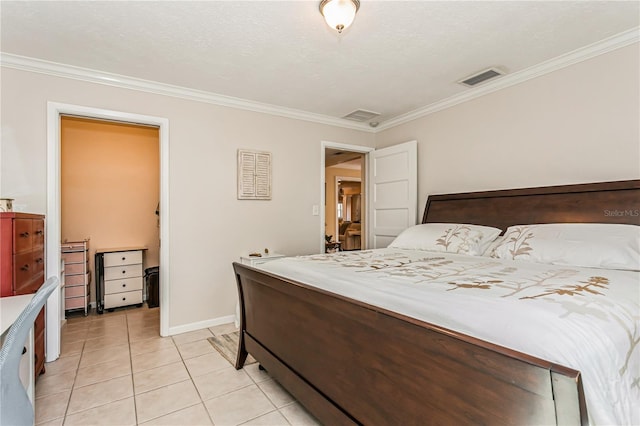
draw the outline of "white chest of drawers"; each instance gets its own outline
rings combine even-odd
[[[143,303],[143,249],[110,249],[100,251],[101,259],[97,266],[102,268],[100,272],[102,284],[103,296],[102,309],[112,309],[124,306],[137,304],[140,305]]]

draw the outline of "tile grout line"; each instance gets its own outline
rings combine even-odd
[[[80,352],[80,358],[78,359],[78,363],[75,369],[73,382],[69,391],[69,396],[68,396],[65,408],[64,413],[61,417],[58,417],[44,421],[44,422],[48,422],[62,418],[64,423],[70,402],[71,397],[73,393],[73,389],[77,375],[83,350]],[[35,381],[34,392],[34,422],[36,421],[35,414],[36,416],[35,409],[35,404],[38,399],[35,394],[37,386],[37,381],[39,378],[38,376]],[[45,395],[43,398],[47,396],[54,395],[57,393],[64,393],[65,391],[55,392],[49,395]],[[62,374],[73,370],[69,370],[67,371],[62,371],[57,374]],[[86,340],[85,338],[83,341],[83,348],[84,350],[84,343]],[[62,357],[58,357],[59,360]]]
[[[286,416],[280,412],[280,407],[278,407],[274,401],[270,398],[269,397],[263,389],[256,382],[256,385],[258,388],[268,400],[272,403],[275,408],[275,412],[276,410],[285,420],[290,426],[291,424]],[[269,379],[275,382],[275,383],[279,385],[279,383],[272,378]],[[290,402],[293,403],[294,401]],[[286,406],[285,404],[283,407]]]
[[[203,397],[194,381],[194,377],[186,366],[185,360],[180,351],[178,350],[183,363],[200,399],[200,403],[204,405],[205,410],[213,425],[215,424],[211,415],[205,405],[206,401],[212,400],[249,387],[252,386],[256,386],[263,394],[269,402],[273,405],[274,409],[272,410],[249,419],[239,425],[245,424],[260,417],[280,410],[279,409],[274,402],[269,398],[259,386],[255,379],[243,369],[243,371],[253,383],[233,390],[225,393],[206,400]],[[208,328],[205,329],[210,332],[213,337],[217,335]],[[288,424],[291,425],[287,418],[283,415]],[[174,339],[174,345],[178,346]],[[185,342],[189,344],[193,342]],[[206,338],[201,340],[206,341]]]
[[[200,394],[197,388],[185,363],[181,353],[178,348],[178,346],[173,337],[169,336],[177,352],[180,357],[180,361],[183,365],[189,376],[189,378],[178,382],[167,385],[162,386],[158,388],[149,390],[140,394],[142,394],[155,391],[164,387],[170,386],[179,383],[185,382],[190,380],[196,391],[200,400],[198,403],[184,407],[179,409],[147,420],[147,422],[153,420],[175,413],[184,409],[190,408],[200,404],[202,404],[207,414],[211,420],[212,425],[214,424],[208,412],[204,406],[204,403]],[[146,371],[172,364],[171,363],[158,366],[142,371]],[[135,397],[135,389],[134,391],[134,399]],[[137,413],[136,415],[136,423],[137,421]]]
[[[63,417],[62,418],[64,423],[68,416],[74,415],[109,404],[110,403],[121,401],[127,398],[119,399],[102,404],[82,410],[78,411],[79,412],[69,414],[69,410],[70,402],[72,396],[76,390],[75,385],[76,384],[82,360],[85,354],[85,349],[87,341],[88,334],[90,326],[88,326],[86,332],[87,334],[83,343],[82,348],[75,373],[73,382],[72,386]],[[97,384],[103,382],[113,379],[109,379],[79,387],[80,388]],[[89,324],[98,320],[92,319],[86,318]],[[126,325],[126,317],[125,319],[125,327]],[[127,337],[128,335],[128,327],[127,329]],[[94,365],[98,365],[102,363],[98,363]],[[119,377],[125,377],[124,375]],[[103,348],[99,350],[103,350]]]
[[[178,348],[178,346],[172,336],[171,338],[178,351],[180,357],[182,362],[191,382],[194,387],[202,405],[208,417],[211,422],[211,425],[215,425],[215,423],[205,404],[205,402],[194,380],[192,375],[187,366],[182,354]],[[206,329],[213,335],[210,330]]]
[[[75,384],[77,379],[80,366],[84,353],[84,349],[86,344],[86,338],[88,333],[88,329],[87,329],[80,354],[78,361],[77,367],[76,367],[73,381],[65,409],[63,417],[63,425],[66,420],[70,404],[71,398],[74,393],[75,389]]]
[[[75,386],[78,376],[81,362],[84,356],[85,351],[84,351],[88,335],[88,331],[89,327],[84,327],[86,328],[85,333],[85,337],[83,341],[82,349],[80,353],[80,357],[78,361],[77,368],[76,367],[74,378],[68,400],[66,405],[65,412],[63,416],[63,425],[67,418],[69,409],[71,397],[72,397],[75,391]]]
[[[225,395],[247,388],[251,386],[256,386],[256,387],[272,405],[274,409],[265,413],[260,414],[241,423],[238,426],[245,424],[265,415],[270,414],[274,412],[278,412],[285,420],[290,426],[291,424],[289,421],[280,411],[279,407],[275,403],[264,391],[258,384],[268,381],[266,380],[275,380],[269,376],[269,379],[259,382],[256,381],[245,369],[246,365],[241,369],[249,378],[254,383],[234,390],[210,399],[214,399],[219,397]],[[210,330],[209,330],[213,336],[217,335]],[[220,335],[229,334],[231,333],[223,333]],[[232,365],[233,369],[235,367]],[[258,365],[260,364],[256,362]],[[290,402],[292,403],[296,401]]]
[[[125,315],[125,324],[127,331],[127,340],[129,352],[129,360],[131,372],[132,390],[132,395],[134,407],[134,414],[135,422],[136,426],[139,424],[138,419],[138,411],[136,395],[135,385],[132,356],[130,335],[129,332],[129,323],[128,312]]]
[[[123,401],[130,397],[119,398],[115,400],[100,404],[94,407],[87,408],[74,413],[69,413],[70,406],[70,402],[77,389],[76,386],[79,382],[80,367],[87,354],[92,351],[86,352],[89,333],[89,329],[97,324],[98,318],[87,318],[88,322],[82,342],[76,366],[70,371],[73,375],[73,379],[62,417],[58,417],[47,421],[63,419],[61,421],[66,422],[68,417],[112,403]],[[139,426],[138,417],[137,397],[134,377],[132,343],[133,345],[131,330],[130,326],[134,325],[134,317],[129,315],[140,311],[122,312],[124,326],[126,329],[126,339],[129,361],[133,402],[134,406],[135,424]],[[173,414],[179,411],[201,405],[205,408],[205,412],[211,424],[215,425],[211,414],[204,404],[210,400],[204,400],[202,395],[195,383],[195,377],[189,369],[186,364],[187,359],[179,349],[179,346],[173,337],[171,337],[172,346],[178,353],[182,367],[186,370],[188,379],[183,380],[189,380],[195,389],[198,396],[198,402],[186,406],[174,411],[146,420],[150,421]],[[251,386],[257,386],[261,393],[271,404],[274,408],[262,414],[246,420],[242,423],[250,422],[262,416],[268,415],[276,411],[280,414],[287,425],[293,424],[283,413],[281,409],[292,405],[297,402],[294,400],[279,407],[276,404],[258,384],[266,380],[257,381],[260,379],[256,378],[249,374],[247,369],[243,369],[245,375],[249,376],[250,384],[249,384],[209,399],[214,399],[218,397],[232,393]],[[155,322],[158,318],[147,317],[144,314],[139,320],[141,326]],[[207,327],[208,337],[218,335]],[[191,342],[184,342],[184,344],[195,343],[200,340],[206,342],[206,339],[197,339]],[[109,329],[109,322],[104,322],[105,327],[98,327],[102,329]],[[149,337],[138,341],[150,340],[153,338]],[[85,386],[89,386],[100,382],[86,384]],[[95,351],[102,351],[106,349],[100,348]],[[112,380],[112,379],[102,380],[101,382]],[[273,380],[270,376],[267,380]],[[113,329],[117,328],[114,324]],[[156,368],[163,367],[158,365]],[[96,337],[97,340],[102,337]],[[153,389],[146,392],[154,391]],[[189,359],[196,357],[190,357]]]
[[[194,404],[182,408],[178,410],[163,414],[163,415],[151,418],[145,421],[145,423],[165,416],[180,411],[180,410],[192,407],[199,404]],[[171,340],[176,350],[180,356],[181,361],[188,374],[188,370],[184,364],[184,362],[175,342],[171,336]],[[136,425],[139,425],[137,414],[137,402],[136,398],[135,385],[134,386],[134,400],[136,415]],[[132,361],[131,342],[129,342],[132,374],[132,381],[133,379],[133,368]],[[166,385],[155,389],[151,389],[140,393],[142,394],[152,392],[154,391],[170,385]],[[146,371],[151,370],[157,368],[161,368],[172,363],[168,363],[141,371]],[[184,381],[176,382],[179,383],[183,382],[188,380],[185,379]],[[129,319],[127,316],[127,323]],[[140,339],[143,340],[149,340],[147,339]],[[195,386],[192,380],[192,384]],[[173,383],[172,385],[177,383]],[[162,338],[162,336],[159,337]]]

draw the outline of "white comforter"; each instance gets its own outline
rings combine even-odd
[[[259,268],[339,294],[447,328],[578,370],[582,375],[590,423],[598,425],[640,425],[640,272],[559,266],[441,253],[395,249],[375,250],[285,258],[262,264]]]

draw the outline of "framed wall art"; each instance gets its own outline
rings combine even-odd
[[[238,175],[237,179],[238,191],[237,199],[242,200],[270,200],[272,192],[272,173],[271,171],[272,157],[270,152],[266,152],[238,149]]]

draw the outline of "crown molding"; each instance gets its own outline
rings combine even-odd
[[[371,133],[377,133],[468,101],[558,70],[640,41],[640,26],[629,30],[520,71],[509,74],[483,85],[385,121],[375,128],[371,128],[368,124],[352,122],[339,118],[263,103],[162,83],[48,61],[0,52],[0,66],[83,81],[178,98],[295,119]]]
[[[451,107],[488,94],[526,81],[561,69],[629,45],[640,42],[640,26],[600,41],[517,72],[512,73],[478,87],[466,91],[429,105],[409,112],[383,122],[375,129],[375,133],[380,132]]]
[[[134,90],[222,106],[284,117],[372,133],[373,129],[365,123],[350,122],[339,118],[263,103],[168,84],[125,76],[91,69],[47,61],[8,53],[0,52],[0,65],[4,67],[93,83]]]

